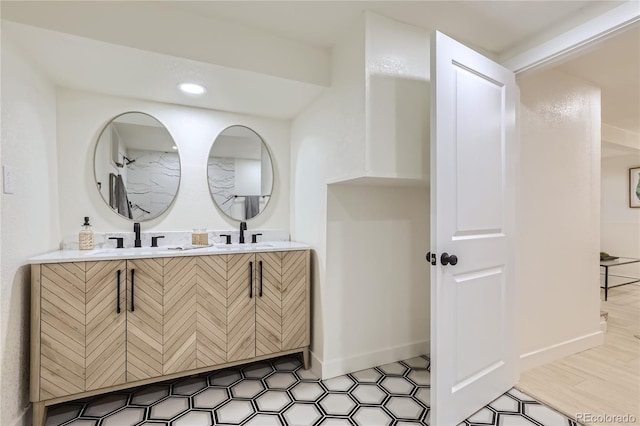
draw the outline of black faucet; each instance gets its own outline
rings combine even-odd
[[[111,239],[116,240],[116,244],[117,244],[116,248],[124,248],[124,247],[123,243],[124,239],[123,237],[109,237],[109,239]]]
[[[246,222],[242,221],[240,224],[239,237],[239,243],[243,244],[245,243],[244,232],[245,231],[247,230],[247,226]]]
[[[136,248],[140,248],[141,246],[140,227],[140,223],[134,223],[134,230],[135,236],[134,247]]]
[[[160,235],[162,236],[153,236],[151,239],[151,247],[158,247],[158,239],[161,239],[166,237],[164,236]]]

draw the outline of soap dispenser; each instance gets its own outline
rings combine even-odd
[[[84,217],[84,223],[79,234],[79,250],[89,250],[94,248],[94,235],[93,231],[89,222],[89,217]]]

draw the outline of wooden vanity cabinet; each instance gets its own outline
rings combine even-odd
[[[37,321],[39,315],[40,371],[39,383],[32,383],[32,391],[37,400],[56,398],[113,386],[162,375],[163,357],[163,259],[137,259],[132,260],[45,264],[33,268],[34,279],[41,282],[40,289],[34,288],[34,292],[41,292],[39,314],[31,317]]]
[[[229,344],[228,361],[243,360],[307,346],[309,345],[309,313],[308,304],[309,298],[308,273],[309,251],[286,251],[249,254],[228,255],[228,292],[229,296],[228,325]],[[306,364],[308,353],[304,351]]]
[[[86,332],[85,316],[86,312],[85,297],[85,262],[77,263],[49,264],[33,267],[32,312],[32,339],[31,358],[32,362],[31,381],[31,400],[36,401],[85,392],[85,360]],[[37,339],[34,347],[33,338]],[[38,363],[34,369],[34,362]]]
[[[309,250],[296,251],[228,254],[140,259],[37,264],[32,266],[31,399],[34,403],[34,426],[42,423],[46,405],[100,393],[191,374],[288,353],[302,352],[307,367],[310,330],[309,303]]]
[[[163,375],[273,354],[309,345],[308,288],[308,251],[274,252],[166,258],[164,266],[164,362]]]
[[[118,385],[126,382],[126,364],[127,360],[126,347],[127,336],[126,281],[126,260],[114,261],[86,262],[85,299],[86,318],[85,327],[86,344],[85,351],[85,390],[93,390]],[[43,264],[43,269],[49,266]]]
[[[126,338],[127,342],[126,359],[126,382],[129,383],[145,379],[163,376],[163,359],[164,323],[163,317],[164,309],[164,279],[163,272],[164,258],[127,260],[126,310]]]
[[[223,255],[165,258],[164,271],[164,317],[163,375],[165,375],[227,363],[227,256]]]
[[[285,252],[268,252],[256,254],[256,279],[255,283],[256,303],[256,356],[279,352],[309,345],[308,308],[309,293],[308,280],[308,252],[302,251],[289,251]]]
[[[162,375],[163,357],[163,259],[133,259],[135,260],[86,262],[86,331],[86,381],[85,390],[89,391],[160,376]]]
[[[227,321],[227,332],[228,338],[227,361],[234,361],[250,359],[256,357],[256,329],[255,288],[255,254],[235,254],[227,255]]]

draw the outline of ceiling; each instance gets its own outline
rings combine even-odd
[[[349,25],[353,24],[364,10],[368,10],[399,21],[430,30],[437,29],[450,35],[462,42],[489,53],[498,54],[510,49],[547,30],[578,17],[589,18],[624,3],[624,1],[595,1],[591,0],[549,1],[519,1],[270,1],[172,1],[164,3],[175,8],[192,11],[202,15],[220,17],[241,23],[289,38],[303,41],[316,46],[329,47],[336,43]]]
[[[3,39],[7,33],[15,40],[22,52],[27,54],[58,86],[111,95],[218,110],[278,118],[289,118],[296,115],[301,109],[319,95],[326,88],[316,85],[217,65],[99,41],[63,33],[10,22],[2,22]],[[204,96],[187,95],[178,90],[178,84],[186,81],[200,83],[208,89]]]
[[[560,65],[558,69],[591,82],[601,88],[602,98],[602,121],[606,124],[640,134],[640,27],[636,27],[598,45],[594,50]]]
[[[544,1],[190,1],[108,2],[8,1],[2,0],[2,37],[10,38],[60,86],[140,99],[286,119],[294,116],[329,86],[321,78],[290,78],[273,72],[258,72],[280,62],[266,43],[278,44],[289,57],[310,53],[310,58],[320,57],[319,63],[330,69],[329,49],[357,22],[364,9],[423,28],[437,28],[484,53],[495,58],[509,52],[515,52],[533,38],[537,40],[551,37],[622,3],[608,0]],[[177,91],[176,84],[186,80],[195,80],[205,85],[209,90],[204,97],[188,97]],[[208,28],[226,28],[227,23],[233,34],[247,35],[244,46],[239,38],[222,40],[213,33],[202,33]],[[228,63],[217,60],[215,47],[227,44]],[[569,71],[599,69],[604,79],[606,67],[577,65]],[[233,67],[234,61],[254,61],[259,67]],[[592,64],[611,63],[594,58]],[[581,75],[597,84],[596,77]],[[607,84],[622,80],[619,75]],[[314,63],[305,69],[319,69]]]
[[[640,156],[640,150],[636,149],[626,146],[618,144],[605,141],[602,141],[601,148],[601,158],[609,158],[622,156],[633,155]]]
[[[142,125],[123,122],[117,122],[114,126],[124,145],[128,149],[151,151],[160,151],[171,152],[174,145],[174,141],[170,133],[164,127],[150,126],[146,124]]]
[[[635,134],[637,150],[628,145],[618,144],[603,140],[601,147],[602,158],[608,158],[633,154],[640,155],[640,26],[636,27],[629,30],[599,44],[591,50],[584,54],[559,65],[557,69],[590,82],[601,89],[601,110],[602,124],[614,127],[628,132],[628,141],[634,138],[630,135]]]

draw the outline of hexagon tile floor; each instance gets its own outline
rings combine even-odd
[[[192,377],[174,380],[49,407],[46,426],[139,426],[143,425],[188,426],[215,425],[289,426],[316,425],[358,425],[367,426],[390,425],[429,425],[430,367],[428,357],[418,357],[322,381],[303,369],[298,358],[284,357],[269,361],[259,362]],[[578,424],[516,390],[512,389],[465,421],[460,426],[492,425],[509,426],[574,426]]]

